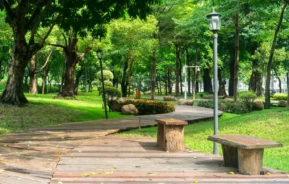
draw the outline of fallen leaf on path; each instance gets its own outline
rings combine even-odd
[[[87,177],[91,175],[88,173],[83,173],[82,176]]]
[[[231,171],[230,174],[232,175],[236,174],[235,173]]]
[[[198,180],[194,180],[193,183],[198,183]]]
[[[2,169],[1,168],[0,173],[2,173],[6,170]]]
[[[9,145],[5,144],[2,146],[6,147]]]

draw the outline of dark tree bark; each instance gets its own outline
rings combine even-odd
[[[64,85],[60,94],[59,95],[63,97],[74,97],[74,78],[75,68],[78,63],[84,58],[87,53],[89,53],[92,48],[88,46],[83,53],[79,54],[78,55],[77,50],[78,52],[77,43],[78,42],[77,35],[75,34],[71,36],[70,35],[67,41],[65,35],[63,35],[65,40],[65,46],[62,45],[52,44],[54,46],[63,48],[66,60],[66,64],[64,76]]]
[[[234,96],[234,73],[235,75],[234,70],[234,66],[235,62],[234,57],[234,51],[232,48],[231,52],[230,61],[229,73],[230,71],[229,86],[229,96]]]
[[[182,95],[183,93],[183,86],[182,73],[182,66],[183,68],[182,63],[180,58],[179,61],[179,66],[180,64],[179,69],[179,74],[180,80],[179,78],[180,84],[180,91]]]
[[[34,38],[41,19],[43,14],[47,9],[46,9],[51,3],[51,1],[43,1],[37,4],[33,16],[28,17],[27,15],[29,10],[28,1],[20,1],[16,7],[12,7],[7,1],[2,1],[1,5],[6,11],[8,19],[6,19],[11,28],[12,28],[14,40],[14,47],[12,53],[12,59],[8,66],[8,77],[6,85],[4,90],[0,98],[0,102],[16,105],[22,105],[28,102],[24,95],[23,86],[23,81],[25,70],[30,60],[35,53],[42,48],[48,36],[53,28],[54,24],[50,26],[49,30],[47,32],[39,42],[36,42]],[[26,38],[28,31],[30,34],[30,38]],[[27,18],[31,19],[27,22],[26,17]],[[28,23],[28,25],[24,23]]]
[[[78,89],[80,81],[80,79],[84,71],[84,69],[82,65],[81,66],[80,70],[77,71],[75,80],[74,89],[74,94],[77,95],[78,93]]]
[[[212,87],[212,81],[210,75],[210,69],[206,68],[204,70],[203,80],[204,82],[204,92],[210,93],[211,94],[213,92]]]
[[[235,28],[235,56],[234,73],[234,101],[237,101],[238,95],[238,78],[239,62],[239,52],[240,46],[239,42],[240,26],[239,14],[237,13],[235,16],[234,20]]]
[[[179,73],[180,69],[179,71],[180,65],[180,59],[179,61],[180,57],[180,49],[178,45],[175,45],[176,49],[176,66],[175,71],[176,81],[175,92],[177,97],[179,95],[179,91],[180,81],[179,83],[180,75],[180,71]]]
[[[128,62],[127,60],[124,64],[123,70],[123,74],[121,84],[122,95],[123,97],[127,97],[127,89],[128,85],[127,76]]]
[[[265,107],[266,109],[270,108],[270,84],[271,72],[271,68],[273,60],[275,50],[276,46],[277,37],[280,30],[282,24],[285,11],[288,5],[288,2],[286,1],[282,8],[279,21],[277,27],[275,31],[274,37],[271,48],[270,53],[269,60],[267,66],[266,87],[265,85]]]
[[[188,94],[190,97],[191,93],[191,77],[192,73],[191,75],[191,70],[188,70],[187,78],[188,84]],[[189,51],[187,47],[186,49],[186,53],[187,63],[185,63],[189,66],[191,66],[191,60],[190,62]]]
[[[156,73],[156,55],[157,47],[154,47],[153,51],[152,62],[152,66],[151,81],[151,100],[154,100],[155,96],[155,89]]]
[[[42,83],[42,94],[44,94],[48,92],[47,88],[46,87],[47,79],[49,70],[47,67],[46,70],[45,68],[43,72]]]
[[[37,70],[38,57],[38,53],[35,54],[32,58],[30,64],[29,72],[30,82],[29,93],[32,94],[37,94],[38,92],[37,74],[45,69],[49,61],[54,48],[52,48],[48,54],[48,55],[45,62],[41,68]],[[47,73],[46,75],[48,75]],[[46,85],[46,82],[45,83]]]
[[[224,79],[223,81],[222,74],[222,70],[220,69],[218,69],[218,74],[219,88],[218,94],[219,96],[223,96],[226,97],[227,95],[225,87],[226,83]]]
[[[36,94],[38,93],[37,84],[37,75],[36,71],[37,63],[38,59],[37,54],[34,56],[33,56],[30,62],[29,73],[30,82],[29,89],[29,93],[32,94]]]

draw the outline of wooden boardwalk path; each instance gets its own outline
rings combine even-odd
[[[139,183],[148,184],[153,183],[157,184],[174,183],[178,184],[207,183],[289,183],[288,174],[267,169],[263,170],[269,174],[258,176],[250,176],[240,175],[235,168],[223,167],[223,163],[221,157],[196,151],[192,151],[188,149],[181,153],[171,153],[162,151],[157,148],[155,139],[141,138],[129,138],[114,136],[110,136],[88,141],[76,148],[61,158],[53,177],[51,184],[56,184],[60,183],[67,184],[108,183]]]
[[[216,172],[215,177],[213,180],[205,173],[215,173],[210,164],[221,164],[220,157],[213,157],[217,160],[208,159],[213,156],[198,152],[176,153],[168,153],[158,150],[155,146],[154,140],[144,139],[125,139],[117,137],[104,137],[107,135],[123,130],[133,128],[137,128],[139,124],[139,117],[133,117],[133,118],[92,121],[71,123],[67,123],[58,126],[42,127],[0,136],[0,184],[42,184],[55,183],[59,184],[64,183],[152,183],[194,183],[196,178],[203,181],[213,182],[217,177],[219,181],[231,181],[232,175]],[[154,119],[159,118],[170,118],[172,117],[183,120],[199,120],[213,117],[213,111],[209,109],[196,107],[178,106],[176,112],[167,114],[146,116],[141,117],[142,126],[150,126],[155,125]],[[277,173],[273,176],[278,178],[281,183],[287,175]],[[243,181],[262,181],[264,178],[253,180],[251,177],[243,176],[238,177],[248,179]],[[270,179],[265,182],[274,181],[270,180],[271,176],[262,176]],[[194,174],[198,174],[194,179]],[[207,162],[207,166],[203,165]],[[99,173],[103,171],[103,175]]]

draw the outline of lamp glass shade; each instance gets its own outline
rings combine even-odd
[[[221,20],[220,16],[221,18],[220,14],[216,13],[213,9],[213,12],[207,16],[209,23],[209,29],[212,31],[219,31],[221,26]]]
[[[103,54],[101,49],[98,49],[97,51],[97,55],[98,59],[102,59]]]

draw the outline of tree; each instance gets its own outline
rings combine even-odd
[[[28,101],[24,95],[22,86],[25,69],[32,56],[44,46],[45,42],[55,25],[57,25],[67,31],[71,30],[84,36],[87,30],[92,32],[94,36],[103,35],[103,31],[96,29],[96,24],[101,25],[109,22],[111,19],[120,17],[127,12],[130,16],[136,16],[138,15],[143,18],[151,11],[150,5],[158,1],[156,0],[138,0],[132,1],[128,0],[118,1],[94,1],[96,0],[78,1],[65,0],[61,1],[41,0],[20,1],[16,0],[1,0],[0,9],[6,11],[6,20],[12,29],[13,30],[14,44],[12,60],[8,68],[8,78],[5,89],[0,98],[1,102],[18,105],[24,104]],[[44,35],[36,36],[40,27],[48,27],[47,31]]]

